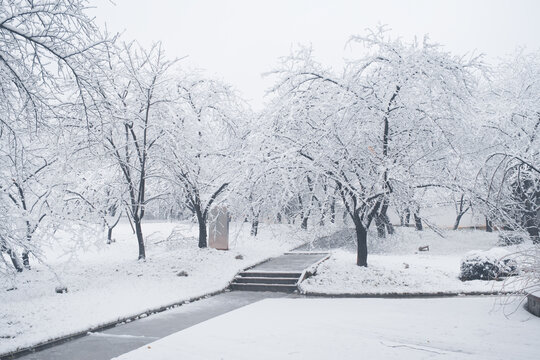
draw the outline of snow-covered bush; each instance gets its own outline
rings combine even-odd
[[[500,232],[499,235],[499,240],[497,245],[500,246],[507,246],[521,244],[528,238],[528,234],[521,232]]]
[[[513,259],[509,257],[510,253],[503,249],[498,248],[494,248],[487,251],[472,251],[466,254],[461,263],[461,269],[460,278],[462,281],[475,280],[498,280],[509,276],[516,275],[517,271],[517,262]]]

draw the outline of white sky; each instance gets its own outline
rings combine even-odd
[[[288,54],[292,46],[298,44],[312,44],[318,59],[328,65],[339,66],[343,57],[347,55],[344,46],[348,38],[380,23],[389,25],[393,33],[408,40],[428,33],[432,41],[445,45],[446,49],[455,53],[485,53],[493,58],[512,52],[517,46],[525,46],[531,50],[540,49],[540,1],[536,0],[430,0],[379,0],[363,1],[331,0],[264,0],[112,0],[92,0],[93,12],[99,24],[106,23],[110,32],[124,32],[124,40],[137,40],[144,45],[162,40],[167,55],[171,58],[189,56],[183,62],[188,66],[205,69],[209,75],[216,76],[235,86],[256,110],[262,107],[264,91],[272,84],[271,79],[263,79],[260,74],[271,70],[277,63],[277,59]]]

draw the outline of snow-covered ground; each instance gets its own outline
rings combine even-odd
[[[237,272],[264,259],[277,255],[324,234],[321,229],[309,233],[286,225],[261,225],[259,236],[254,238],[249,235],[249,224],[231,223],[231,251],[221,251],[197,248],[197,226],[191,223],[147,222],[144,227],[148,259],[144,262],[137,261],[137,243],[128,223],[120,223],[115,231],[116,243],[107,246],[95,233],[83,233],[79,238],[88,237],[75,250],[66,236],[59,236],[53,246],[42,255],[47,265],[34,262],[33,270],[11,276],[0,278],[0,354],[133,316],[158,308],[223,289]],[[342,294],[365,294],[486,292],[512,289],[507,283],[492,281],[461,282],[458,278],[460,261],[468,251],[490,249],[497,244],[497,235],[474,230],[449,231],[443,239],[430,230],[419,232],[409,228],[398,228],[396,235],[382,241],[370,235],[368,269],[355,266],[354,239],[347,238],[347,231],[336,232],[335,238],[347,250],[334,250],[330,259],[320,265],[316,275],[301,284],[301,291],[313,293]],[[63,295],[55,293],[56,286],[65,286],[69,291]],[[418,246],[430,245],[430,252],[418,252]],[[337,229],[325,228],[324,232],[331,233]],[[516,251],[517,247],[509,247],[508,251]],[[177,276],[184,271],[189,276]]]
[[[303,282],[300,287],[303,292],[310,293],[341,294],[378,294],[465,293],[513,291],[519,288],[520,284],[514,277],[506,281],[485,281],[477,280],[462,282],[459,278],[461,260],[469,252],[475,250],[488,250],[497,246],[498,239],[497,234],[478,230],[445,231],[443,238],[431,230],[417,231],[412,228],[397,228],[395,234],[385,239],[378,239],[374,234],[370,234],[368,264],[368,268],[356,266],[356,253],[351,251],[354,246],[347,246],[354,239],[342,239],[348,236],[345,232],[338,241],[345,245],[345,249],[334,250],[331,257],[318,267],[316,275]],[[520,250],[520,246],[510,246],[501,251],[512,253]],[[425,252],[419,251],[419,247],[428,245],[430,250]]]
[[[0,354],[36,344],[41,342],[142,313],[146,311],[223,289],[238,271],[269,257],[276,256],[310,239],[313,235],[285,225],[262,225],[256,239],[249,235],[249,224],[231,224],[231,250],[198,249],[196,237],[198,230],[197,225],[189,223],[147,222],[143,226],[147,249],[147,260],[143,262],[137,261],[137,243],[128,223],[120,223],[115,231],[116,242],[110,245],[103,245],[104,241],[87,241],[86,243],[101,244],[73,252],[69,250],[70,243],[66,238],[58,237],[58,243],[44,254],[47,265],[34,263],[33,269],[10,277],[0,277]],[[69,291],[63,295],[55,293],[56,286],[66,286]],[[177,276],[180,271],[186,271],[189,276]],[[242,255],[244,259],[236,259],[236,255]],[[167,239],[173,231],[174,235]]]
[[[220,316],[174,334],[116,358],[118,360],[151,360],[202,359],[206,360],[275,359],[381,359],[475,359],[503,360],[514,359],[538,359],[540,348],[538,341],[540,330],[540,321],[515,302],[502,308],[495,297],[469,297],[468,298],[416,299],[267,299]]]

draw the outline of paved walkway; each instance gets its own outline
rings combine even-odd
[[[224,293],[181,306],[175,309],[166,311],[129,323],[117,326],[113,328],[64,342],[34,353],[21,356],[16,359],[36,360],[107,360],[184,329],[252,303],[269,298],[286,298],[297,297],[301,295],[262,291],[235,291]],[[323,258],[327,254],[306,254],[288,253],[256,266],[249,271],[268,271],[301,272],[306,268]]]
[[[108,360],[161,338],[182,330],[212,318],[266,298],[291,297],[296,296],[282,293],[260,292],[226,292],[218,295],[181,306],[175,309],[152,315],[146,318],[112,328],[99,333],[95,333],[59,344],[38,352],[22,356],[17,359],[31,360]]]
[[[249,269],[249,271],[268,271],[291,272],[300,272],[327,256],[327,253],[317,253],[313,254],[301,253],[293,253],[287,253],[281,256],[275,258]]]

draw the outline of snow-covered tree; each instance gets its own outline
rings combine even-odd
[[[520,50],[514,57],[506,59],[495,70],[491,88],[487,95],[487,102],[483,127],[485,134],[486,149],[479,178],[485,188],[483,198],[493,218],[499,222],[499,226],[524,229],[535,243],[540,243],[540,105],[540,52],[528,53]]]
[[[96,223],[102,225],[107,233],[106,238],[107,245],[114,242],[113,231],[116,226],[119,222],[127,202],[126,197],[125,183],[123,175],[118,167],[111,159],[104,156],[98,158],[94,152],[92,159],[87,157],[82,161],[83,167],[77,166],[77,164],[70,164],[70,168],[74,178],[65,190],[66,194],[65,200],[71,214],[89,223]],[[80,162],[84,158],[79,158]]]
[[[24,264],[29,267],[29,252],[37,255],[39,247],[34,240],[44,221],[50,220],[53,213],[59,214],[58,204],[62,205],[62,192],[57,190],[63,187],[63,180],[56,175],[60,165],[58,150],[61,146],[62,121],[66,118],[74,118],[73,104],[75,97],[86,108],[91,99],[88,92],[91,85],[83,70],[106,42],[90,17],[85,14],[87,1],[37,1],[12,0],[0,2],[0,91],[2,98],[0,105],[0,154],[1,160],[0,198],[8,226],[2,227],[0,235],[2,242],[1,250],[13,257],[18,251],[22,251]],[[79,122],[86,124],[84,118],[78,117]]]
[[[540,290],[540,104],[540,51],[528,52],[522,49],[507,57],[493,69],[491,81],[485,95],[485,109],[481,126],[484,135],[481,140],[486,146],[477,162],[479,169],[478,175],[477,194],[494,225],[499,229],[515,230],[527,233],[534,245],[516,254],[520,262],[521,277],[519,278],[521,289],[528,294]]]
[[[231,190],[233,183],[237,183],[242,175],[238,173],[239,157],[242,139],[245,135],[245,128],[242,124],[248,121],[249,113],[242,102],[230,87],[220,81],[208,78],[194,72],[189,74],[179,75],[176,83],[175,100],[169,105],[173,120],[167,129],[166,136],[166,145],[162,154],[162,165],[170,186],[170,193],[180,203],[184,204],[196,217],[199,227],[199,248],[207,247],[207,231],[206,226],[210,210],[215,203],[225,199],[225,194]]]
[[[1,148],[0,159],[6,166],[1,169],[2,173],[0,186],[14,208],[13,213],[17,215],[11,221],[15,225],[12,229],[16,234],[23,249],[22,256],[23,264],[26,268],[30,268],[29,252],[37,247],[33,242],[33,237],[45,217],[51,212],[49,202],[54,187],[58,184],[54,178],[55,163],[57,160],[56,156],[47,149],[48,145],[35,136],[27,137],[21,134],[16,138],[12,138],[9,145]]]
[[[44,112],[53,110],[52,105],[59,100],[66,101],[66,93],[76,93],[85,105],[88,100],[85,88],[91,87],[90,79],[84,76],[83,68],[99,52],[106,41],[94,23],[93,19],[86,14],[87,0],[32,1],[20,0],[1,0],[0,5],[0,90],[3,96],[1,121],[6,127],[13,123],[14,119],[6,119],[5,115],[12,113],[18,114],[21,107],[28,113],[25,120],[34,119],[36,127],[43,119]],[[74,86],[66,87],[66,79],[70,79]]]
[[[314,61],[310,49],[303,49],[284,60],[281,68],[274,72],[281,77],[274,89],[279,105],[275,112],[276,131],[274,136],[281,141],[285,152],[303,161],[306,172],[316,174],[333,182],[342,201],[355,226],[358,245],[357,265],[367,266],[367,230],[374,219],[378,217],[388,224],[386,213],[391,196],[405,196],[419,189],[444,185],[445,179],[440,176],[448,163],[447,158],[460,155],[453,146],[456,136],[453,129],[462,125],[463,114],[468,110],[468,100],[477,83],[474,73],[478,66],[476,59],[467,60],[451,55],[428,41],[408,43],[386,37],[385,29],[381,28],[364,36],[354,36],[350,43],[364,45],[364,52],[357,60],[349,61],[343,72],[338,75]]]
[[[93,112],[95,117],[92,119],[91,144],[100,144],[104,153],[115,163],[122,175],[122,188],[126,190],[126,214],[134,224],[139,250],[138,259],[145,259],[146,255],[142,224],[147,204],[161,195],[159,190],[150,186],[152,179],[157,178],[159,145],[165,133],[164,124],[170,117],[167,104],[171,99],[171,92],[169,70],[174,62],[166,60],[160,44],[155,44],[149,49],[145,49],[134,43],[109,48],[106,68],[96,70],[97,93],[101,96],[99,105]]]
[[[305,175],[289,163],[285,163],[280,144],[274,141],[272,123],[265,111],[247,124],[247,135],[242,142],[242,149],[239,154],[241,181],[237,182],[231,197],[228,201],[234,209],[238,217],[251,222],[251,235],[256,236],[258,232],[259,221],[265,221],[272,222],[293,221],[301,212],[298,202],[299,196],[303,196],[306,190],[305,184],[301,184],[293,178],[298,174]],[[302,189],[296,187],[304,185]]]

